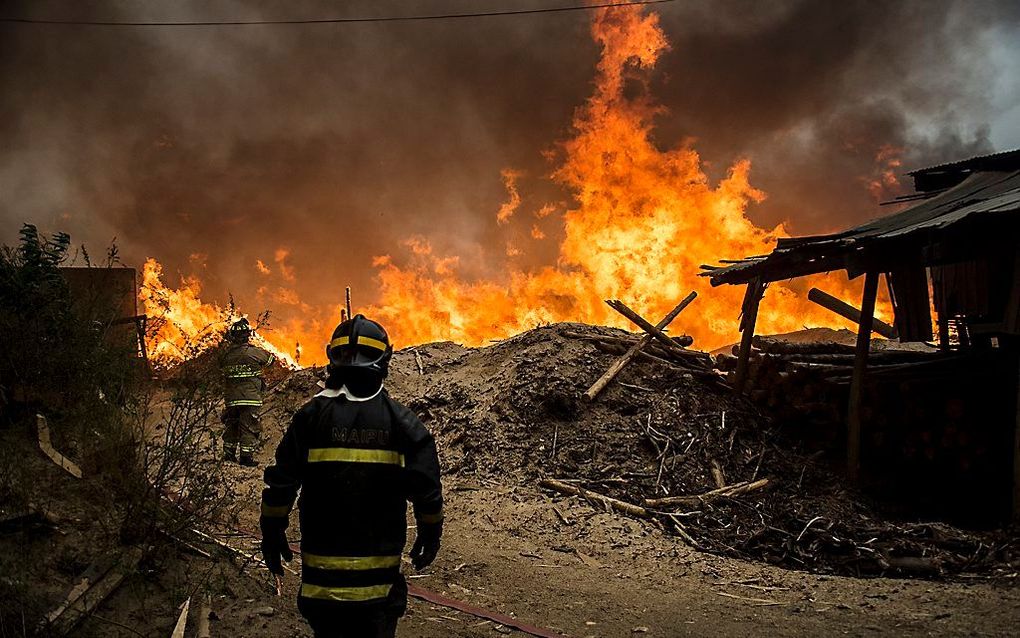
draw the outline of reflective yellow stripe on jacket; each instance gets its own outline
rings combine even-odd
[[[362,556],[358,557],[342,556],[326,556],[307,553],[302,553],[302,561],[304,566],[320,569],[354,571],[389,568],[400,566],[401,555],[379,556]]]
[[[228,378],[250,378],[257,377],[261,374],[261,370],[247,365],[236,365],[228,366],[225,371],[225,376]]]
[[[306,583],[301,586],[300,595],[307,598],[311,598],[345,602],[356,602],[384,598],[388,595],[392,585],[390,584],[360,587],[325,587]]]
[[[396,451],[379,449],[343,448],[313,448],[308,451],[308,462],[344,462],[390,464],[404,466],[404,456]]]

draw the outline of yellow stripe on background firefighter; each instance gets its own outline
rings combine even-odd
[[[438,456],[434,439],[414,413],[389,397],[383,386],[392,350],[386,331],[378,324],[358,315],[336,328],[326,352],[329,360],[326,388],[298,410],[275,452],[275,463],[266,469],[261,511],[262,551],[268,569],[281,578],[284,573],[281,562],[292,558],[286,535],[290,513],[299,493],[302,577],[297,606],[312,627],[316,638],[392,638],[407,604],[407,587],[399,565],[406,541],[406,502],[412,502],[418,530],[409,558],[416,569],[426,568],[439,552],[443,521],[443,502]]]
[[[224,460],[236,461],[245,466],[256,466],[254,457],[258,447],[261,430],[258,413],[262,405],[262,395],[264,388],[262,371],[274,362],[273,355],[249,343],[252,330],[247,319],[241,318],[230,326],[226,335],[227,346],[221,357],[220,364],[224,379],[224,393],[225,409],[221,418],[224,424],[223,437]]]

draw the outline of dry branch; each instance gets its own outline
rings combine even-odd
[[[754,482],[743,482],[717,489],[698,495],[673,496],[654,499],[645,499],[642,503],[644,507],[654,509],[666,507],[698,505],[718,498],[738,496],[764,487],[769,484],[769,479],[761,479]]]
[[[539,481],[540,486],[568,495],[580,496],[591,502],[599,503],[619,512],[641,518],[647,518],[650,514],[645,508],[613,498],[553,479],[546,478]]]

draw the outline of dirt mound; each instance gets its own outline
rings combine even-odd
[[[450,343],[429,344],[396,352],[388,385],[391,395],[415,410],[438,438],[444,472],[530,484],[544,476],[573,481],[590,490],[633,503],[669,495],[700,495],[719,487],[712,468],[729,485],[768,478],[765,489],[664,511],[656,518],[664,527],[712,552],[827,573],[934,575],[1005,570],[1016,540],[990,533],[966,533],[945,525],[891,522],[862,497],[843,488],[843,479],[820,451],[803,450],[755,407],[718,385],[661,361],[634,362],[591,404],[579,398],[614,360],[593,342],[565,334],[624,335],[620,330],[568,323],[542,327],[483,348],[466,348]],[[270,403],[273,410],[293,411],[315,392],[324,370],[308,369],[296,373],[281,384]]]

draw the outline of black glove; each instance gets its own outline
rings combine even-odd
[[[434,523],[427,523],[417,522],[417,536],[410,553],[412,564],[416,570],[421,570],[430,565],[436,557],[440,548],[440,541],[442,533],[442,522]]]
[[[271,573],[282,576],[284,572],[281,561],[289,562],[294,558],[286,536],[285,527],[275,522],[269,523],[264,517],[260,523],[262,531],[261,549],[267,568]]]

